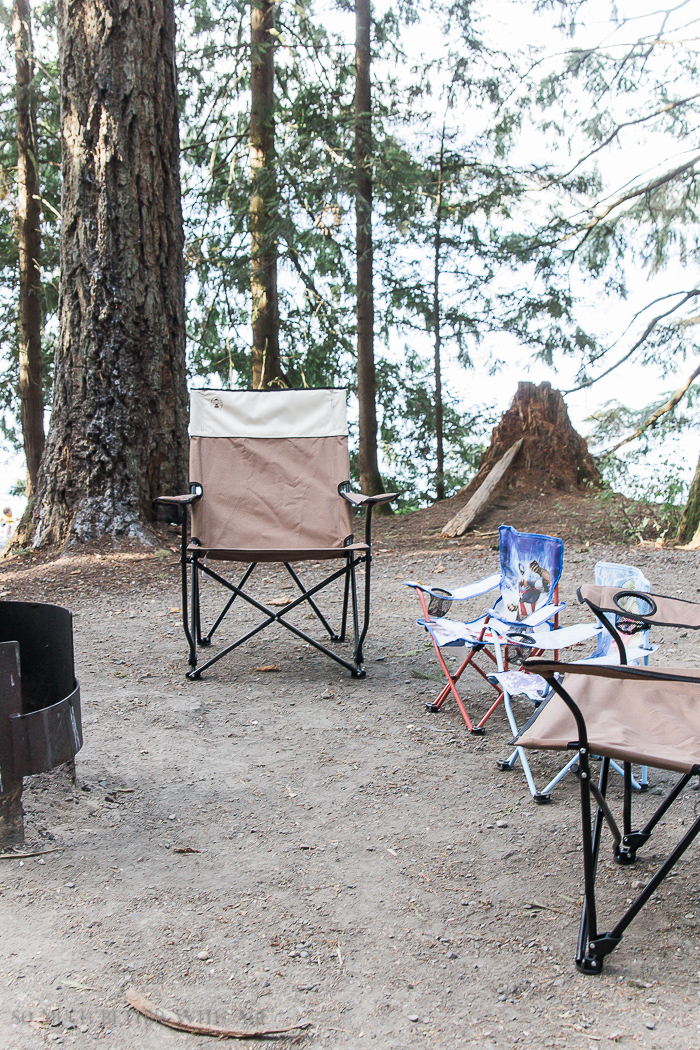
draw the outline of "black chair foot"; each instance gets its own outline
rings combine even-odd
[[[592,957],[587,955],[581,960],[576,960],[576,968],[582,973],[588,975],[601,975],[603,968],[603,960],[598,958]]]
[[[537,792],[533,795],[534,801],[539,804],[544,804],[549,803],[551,799],[551,795],[547,793]]]
[[[496,763],[497,768],[502,771],[512,771],[513,767],[508,760],[498,759],[497,758]]]
[[[472,735],[485,735],[485,731],[484,727],[475,726],[469,730]]]
[[[426,702],[425,705],[426,710],[434,713],[439,712],[440,708],[437,704],[430,702]]]
[[[360,667],[355,669],[351,672],[352,678],[357,679],[362,679],[366,677],[366,672],[364,668]]]
[[[201,647],[207,647],[211,645],[211,639],[209,638],[205,638],[201,639],[198,639],[198,645]]]
[[[194,669],[186,673],[186,678],[190,680],[201,680],[201,673],[198,669]]]

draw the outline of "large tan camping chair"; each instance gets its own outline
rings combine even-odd
[[[547,679],[554,691],[517,738],[519,747],[577,752],[579,764],[584,900],[575,962],[582,973],[600,974],[605,956],[616,948],[627,928],[700,831],[699,815],[668,856],[609,932],[599,932],[596,902],[596,879],[603,824],[607,823],[613,839],[613,858],[620,865],[630,865],[692,776],[700,774],[700,670],[677,667],[628,666],[624,643],[615,622],[619,618],[635,620],[643,630],[653,625],[700,630],[700,604],[620,588],[585,585],[578,594],[610,632],[620,652],[620,666],[572,663],[533,659],[524,666]],[[642,827],[635,828],[632,821],[632,762],[681,774],[665,798]],[[611,760],[622,763],[624,772],[621,829],[616,821],[606,797]],[[602,756],[598,785],[592,782],[590,756]]]
[[[370,623],[371,516],[374,505],[395,499],[395,493],[371,497],[350,492],[345,390],[335,389],[257,391],[192,390],[190,414],[190,494],[159,497],[155,502],[183,508],[181,559],[183,625],[189,648],[190,678],[198,678],[208,667],[270,625],[278,623],[352,672],[353,677],[364,677],[363,644]],[[258,563],[282,563],[300,593],[279,612],[244,590]],[[212,639],[237,597],[261,613],[260,622],[198,667],[197,648],[211,645]],[[353,652],[349,659],[308,635],[288,618],[299,607],[317,617],[332,642],[344,642],[349,614],[352,620]],[[207,633],[203,633],[199,583],[204,576],[222,586],[227,598]],[[319,592],[337,581],[342,591],[341,627],[335,632],[315,601]],[[306,586],[292,564],[301,561],[339,563],[322,581]],[[354,542],[353,508],[365,508],[365,542]],[[223,576],[219,563],[242,563],[247,566],[236,584]],[[359,614],[356,568],[365,566],[362,623]],[[191,515],[191,533],[188,538],[187,509]]]

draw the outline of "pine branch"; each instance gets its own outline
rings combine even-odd
[[[666,185],[695,166],[700,159],[700,152],[687,162],[675,168],[647,184],[620,196],[606,207],[603,212],[562,238],[562,242],[585,230],[584,236],[578,246],[579,249],[586,239],[597,226],[614,211],[625,204],[644,196]]]
[[[685,293],[680,301],[668,310],[652,318],[641,336],[625,354],[614,364],[594,378],[585,381],[575,387],[561,392],[563,396],[580,391],[591,386],[615,370],[630,358],[634,353],[646,340],[659,323],[665,318],[674,313],[689,301],[700,296],[700,289],[695,289]]]
[[[658,409],[632,434],[626,437],[601,455],[606,456],[611,455],[625,445],[642,436],[647,429],[653,428],[662,416],[672,411],[682,398],[689,388],[692,383],[700,374],[700,364],[687,380],[673,395],[667,402]]]
[[[636,118],[618,123],[608,136],[581,158],[566,172],[557,178],[550,181],[549,186],[554,185],[563,178],[568,178],[582,165],[617,139],[621,132],[628,128],[643,124],[650,120],[668,113],[700,98],[700,92],[683,99],[678,100],[651,112]],[[541,188],[548,189],[548,185]]]

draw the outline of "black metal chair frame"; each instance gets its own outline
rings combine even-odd
[[[646,667],[628,666],[608,668],[533,659],[527,662],[528,669],[543,676],[570,710],[576,722],[579,739],[568,744],[570,748],[578,750],[584,880],[584,897],[575,960],[577,968],[584,974],[597,975],[603,971],[603,959],[618,946],[625,931],[700,832],[700,815],[695,821],[614,926],[607,933],[599,930],[595,888],[603,825],[607,824],[612,835],[614,860],[621,865],[632,865],[636,860],[637,852],[649,839],[654,829],[694,775],[700,775],[700,764],[694,765],[690,772],[682,774],[643,827],[634,829],[632,818],[632,763],[624,762],[622,817],[622,828],[616,821],[606,798],[611,758],[603,756],[597,786],[592,778],[587,728],[583,714],[559,679],[566,673],[597,676],[700,684],[700,677],[657,671]],[[533,717],[522,733],[535,721]]]
[[[190,496],[164,496],[156,498],[157,503],[181,508],[181,575],[183,627],[189,649],[189,679],[199,679],[203,672],[234,650],[275,622],[349,671],[354,678],[365,678],[363,647],[370,621],[372,512],[376,505],[388,503],[397,497],[395,493],[367,496],[351,492],[349,481],[338,485],[339,495],[355,507],[365,509],[365,551],[353,550],[346,555],[339,549],[337,557],[343,559],[345,564],[315,585],[307,587],[290,561],[267,561],[261,564],[282,564],[300,592],[300,596],[276,612],[244,589],[259,562],[251,561],[236,584],[207,565],[208,550],[197,551],[198,540],[194,536],[188,540],[189,506],[202,497],[203,487],[199,484],[190,484]],[[207,648],[237,597],[263,615],[263,620],[200,665],[197,648]],[[328,634],[330,642],[345,642],[349,611],[352,620],[353,652],[351,660],[346,659],[284,618],[305,602]],[[206,633],[202,632],[200,592],[200,578],[203,574],[231,593]],[[345,578],[340,629],[336,633],[314,600],[316,594],[336,581]],[[356,569],[358,565],[365,565],[362,624],[360,618]],[[345,542],[350,547],[354,541],[351,535]]]

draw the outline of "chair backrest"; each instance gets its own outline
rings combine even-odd
[[[205,547],[214,549],[299,550],[342,547],[353,532],[351,506],[338,495],[338,485],[349,480],[349,465],[345,390],[335,389],[253,391],[193,390],[190,396],[190,482],[202,484],[203,496],[192,507],[192,535]]]
[[[562,573],[564,545],[560,538],[543,535],[519,532],[511,526],[500,526],[499,531],[499,544],[501,571],[501,599],[513,619],[520,620],[553,600]]]
[[[651,584],[639,568],[618,563],[597,562],[594,571],[594,583],[601,586],[646,593],[650,593]],[[644,635],[640,641],[644,646],[649,647],[649,631],[636,621],[618,614],[615,618],[615,628],[625,636],[640,632]],[[612,636],[608,630],[601,628],[598,645],[591,658],[599,658],[607,656],[613,648],[617,654],[617,647]],[[644,611],[639,600],[632,599],[630,606],[631,611],[642,615]]]
[[[595,565],[594,574],[594,582],[599,585],[607,587],[616,587],[649,593],[651,588],[650,583],[641,570],[632,566],[616,563],[599,562]]]

